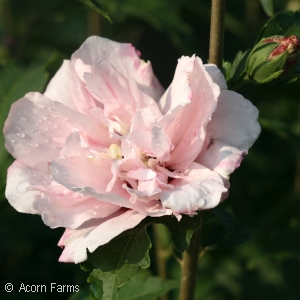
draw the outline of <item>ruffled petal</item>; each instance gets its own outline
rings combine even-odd
[[[74,103],[71,91],[71,79],[72,77],[70,61],[68,60],[64,60],[62,65],[55,75],[54,76],[50,81],[48,85],[44,94],[46,96],[54,101],[55,101],[59,102],[72,109],[76,110],[76,106]]]
[[[63,227],[69,229],[75,229],[82,225],[85,222],[91,219],[98,218],[105,218],[116,212],[120,207],[110,203],[103,202],[91,197],[83,197],[77,193],[67,191],[63,186],[64,194],[57,195],[53,194],[44,194],[39,200],[34,203],[34,207],[39,211],[45,224],[52,228]],[[74,197],[81,197],[85,199],[78,203],[74,202]],[[70,205],[66,207],[66,203],[70,203]]]
[[[8,178],[7,182],[6,195],[10,203],[17,211],[22,212],[42,215],[42,218],[45,224],[52,228],[61,227],[72,229],[76,228],[86,221],[95,218],[104,218],[118,210],[119,206],[103,202],[93,198],[83,196],[66,189],[65,187],[55,183],[49,173],[32,169],[21,164],[16,160],[8,171]]]
[[[107,218],[94,220],[84,224],[78,230],[66,230],[59,242],[58,245],[64,249],[59,259],[62,262],[72,262],[79,263],[85,261],[87,258],[87,250],[90,252],[94,252],[98,247],[107,243],[115,237],[122,233],[124,231],[132,228],[138,225],[138,224],[146,217],[132,210],[125,210],[121,209],[113,215]]]
[[[87,39],[77,51],[73,54],[72,59],[77,58],[81,59],[86,65],[95,65],[104,61],[109,62],[114,68],[120,72],[124,71],[132,77],[137,84],[140,90],[147,94],[156,101],[160,98],[164,91],[162,87],[152,71],[152,67],[150,62],[145,63],[144,61],[139,58],[140,53],[130,44],[117,43],[104,38],[93,36]]]
[[[155,101],[147,94],[142,91],[137,84],[120,63],[115,66],[114,67],[110,61],[102,61],[102,62],[92,66],[91,73],[86,73],[84,77],[86,82],[87,88],[91,93],[104,107],[104,116],[112,120],[117,120],[123,128],[122,134],[128,132],[129,130],[132,118],[136,111],[147,106],[157,118],[162,116]]]
[[[9,202],[17,211],[25,213],[35,214],[39,214],[39,211],[34,208],[33,204],[40,194],[40,191],[26,190],[31,184],[38,183],[43,180],[48,179],[48,175],[44,172],[38,172],[23,165],[19,161],[14,161],[14,163],[9,167],[7,177],[7,183],[6,188],[5,195]]]
[[[220,70],[216,65],[212,64],[204,64],[204,67],[205,69],[208,73],[212,79],[214,83],[215,83],[219,86],[221,90],[227,90],[227,84],[224,76]]]
[[[172,210],[174,214],[193,214],[198,210],[213,208],[218,205],[221,199],[222,194],[228,190],[224,186],[222,178],[216,173],[196,163],[192,163],[185,173],[186,178],[183,180],[176,179],[170,182],[175,187],[171,190],[165,190],[161,192],[161,199],[163,206]]]
[[[166,164],[169,168],[183,171],[192,163],[202,149],[206,133],[206,127],[217,104],[217,98],[220,92],[218,85],[214,83],[204,67],[201,60],[197,57],[182,57],[179,61],[172,84],[168,89],[162,98],[160,104],[165,115],[161,118],[160,123],[165,130],[175,148],[171,154],[171,158]]]
[[[78,131],[85,140],[87,144],[93,145],[96,150],[98,147],[109,146],[112,141],[107,130],[97,124],[93,119],[88,116],[71,109],[58,102],[52,101],[43,95],[36,93],[32,93],[13,104],[5,124],[4,131],[6,142],[6,148],[14,157],[22,163],[30,167],[46,171],[48,167],[48,162],[58,157],[67,137],[74,131]]]
[[[244,155],[253,144],[259,135],[261,129],[257,120],[258,116],[258,110],[253,106],[251,102],[235,92],[223,90],[219,98],[218,106],[212,117],[211,121],[207,127],[207,134],[206,141],[207,147],[202,150],[196,161],[212,170],[214,170],[227,179],[229,175],[239,166]]]
[[[126,138],[126,139],[139,147],[149,156],[154,157],[163,162],[168,161],[170,157],[170,153],[173,148],[172,144],[164,129],[158,124],[155,117],[152,113],[149,108],[144,108],[137,111],[133,118],[132,123],[130,130],[130,134]]]

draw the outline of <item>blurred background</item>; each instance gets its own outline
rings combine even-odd
[[[295,83],[275,88],[256,87],[244,96],[250,100],[259,108],[262,127],[262,133],[243,161],[242,165],[231,177],[230,197],[220,205],[235,217],[237,221],[234,231],[217,239],[210,225],[202,244],[206,251],[199,261],[197,282],[196,299],[214,300],[249,299],[300,300],[300,84],[299,79]],[[179,57],[196,53],[206,63],[208,59],[210,16],[210,0],[101,0],[102,8],[107,11],[113,22],[111,23],[81,2],[73,0],[0,0],[0,120],[2,128],[11,104],[30,91],[43,91],[48,81],[55,73],[64,59],[68,59],[89,35],[100,35],[119,42],[132,43],[141,53],[144,60],[151,61],[155,74],[166,89],[171,82]],[[1,132],[0,143],[0,209],[0,299],[83,299],[88,286],[86,279],[88,275],[78,265],[58,263],[61,251],[56,245],[64,229],[52,230],[43,224],[40,216],[20,214],[9,205],[4,195],[7,168],[13,160],[4,149],[4,139]],[[245,51],[253,46],[261,28],[269,18],[258,0],[232,0],[227,2],[224,60],[232,62],[239,50]],[[4,285],[7,281],[18,287],[22,284],[78,284],[82,293],[72,296],[67,293],[33,293],[4,292]],[[274,13],[284,10],[300,10],[300,0],[274,0]],[[179,279],[180,267],[171,254],[168,258],[168,278]],[[157,275],[153,249],[151,255],[153,262],[148,272]],[[177,299],[177,290],[170,292],[170,299]],[[210,219],[212,212],[206,212],[206,219]]]

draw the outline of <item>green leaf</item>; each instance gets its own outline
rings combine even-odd
[[[288,36],[295,35],[299,38],[300,36],[300,12],[298,11],[293,12],[291,11],[283,11],[285,12],[280,12],[276,14],[271,18],[269,20],[262,29],[259,35],[256,43],[262,39],[262,38],[266,38],[271,36],[278,35]]]
[[[166,216],[158,218],[155,218],[155,222],[163,224],[168,228],[175,248],[180,252],[184,252],[188,248],[193,232],[199,229],[201,225],[201,217],[199,212],[198,215],[191,217],[184,214],[179,222],[174,216]]]
[[[102,7],[100,3],[100,0],[77,0],[85,4],[91,8],[99,13],[110,22],[112,23],[112,21],[108,13],[102,9]]]
[[[101,246],[93,253],[88,253],[88,257],[87,261],[81,264],[82,269],[86,271],[92,271],[88,279],[91,284],[91,295],[93,299],[100,299],[107,300],[118,299],[118,289],[134,276],[137,271],[141,268],[146,268],[150,266],[149,251],[151,247],[151,243],[146,230],[147,226],[155,222],[166,225],[172,237],[175,248],[179,251],[184,252],[189,245],[191,237],[194,231],[200,228],[201,222],[200,214],[192,217],[184,215],[179,222],[174,216],[165,216],[157,218],[147,218],[136,227],[126,231],[121,234],[105,245]]]
[[[22,97],[28,92],[33,91],[37,91],[42,92],[48,79],[48,75],[45,71],[43,67],[28,68],[26,69],[16,65],[6,67],[0,71],[0,96],[1,100],[0,109],[0,128],[3,128],[5,121],[7,118],[11,105],[16,101]],[[0,186],[4,186],[6,179],[6,171],[9,165],[13,162],[13,158],[8,154],[4,146],[4,136],[2,132],[0,134],[0,161],[1,165],[0,180]]]
[[[117,299],[118,288],[125,284],[129,279],[135,275],[139,268],[146,268],[150,265],[149,250],[151,247],[151,243],[147,233],[146,228],[150,223],[146,220],[134,228],[124,232],[105,245],[101,246],[94,252],[88,254],[88,260],[81,265],[84,270],[93,270],[88,279],[91,284],[91,294],[94,299],[102,299],[106,300],[111,299]],[[101,290],[103,288],[103,295],[102,297]]]
[[[90,294],[93,300],[102,299],[103,293],[103,281],[99,279],[102,276],[98,273],[102,271],[100,271],[96,269],[92,271],[92,272],[88,278],[87,280],[90,284],[91,282],[90,289]]]
[[[152,300],[162,296],[172,289],[178,288],[178,282],[174,280],[167,280],[163,281],[160,277],[145,277],[141,275],[137,275],[128,282],[125,286],[120,289],[119,294],[119,300]]]
[[[149,251],[151,247],[151,243],[146,230],[147,226],[155,222],[167,226],[172,237],[175,248],[179,251],[184,252],[189,245],[191,237],[194,231],[200,228],[201,222],[200,214],[192,217],[184,215],[179,222],[175,216],[165,216],[157,218],[147,218],[136,227],[124,232],[105,245],[101,246],[93,253],[88,253],[88,257],[87,261],[81,264],[82,269],[86,271],[92,271],[88,279],[91,284],[91,295],[93,299],[103,299],[105,300],[118,299],[118,289],[134,276],[137,271],[141,268],[146,268],[150,266]]]
[[[231,69],[232,66],[230,62],[225,61],[224,63],[223,61],[222,72],[224,76],[226,81],[229,81],[230,77]]]
[[[273,0],[260,0],[262,6],[266,14],[270,17],[274,14],[274,9]]]
[[[243,52],[239,51],[236,56],[232,64],[232,66],[230,74],[230,78],[232,82],[237,82],[238,80],[246,75],[245,69],[246,67],[246,62],[248,58],[250,51],[250,50]]]

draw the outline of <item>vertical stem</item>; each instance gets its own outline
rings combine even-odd
[[[160,234],[160,230],[163,229],[160,224],[153,224],[154,237],[155,241],[155,249],[156,255],[157,269],[159,277],[164,280],[167,279],[167,270],[166,251],[162,242],[162,235]],[[160,297],[161,300],[168,300],[168,295],[166,294]]]
[[[195,231],[191,239],[190,245],[189,245],[188,249],[184,252],[182,262],[182,270],[180,286],[180,291],[179,300],[193,300],[195,291],[196,283],[197,268],[197,264],[199,253],[200,242],[201,232],[201,227],[199,230]]]
[[[201,227],[199,230],[195,231],[191,239],[190,245],[183,255],[182,263],[182,267],[179,300],[193,300],[195,291],[197,270],[197,264],[199,253],[201,234]],[[209,62],[217,65],[222,70],[223,57],[224,37],[225,10],[226,0],[212,0],[211,19],[210,41],[209,56]]]
[[[99,36],[101,35],[101,18],[99,13],[93,10],[89,9],[88,12],[88,22],[87,26],[88,36],[96,35]]]
[[[209,62],[217,65],[219,69],[222,69],[223,56],[224,40],[224,32],[225,16],[225,12],[226,0],[212,0],[211,15],[211,20],[210,39],[209,58]]]

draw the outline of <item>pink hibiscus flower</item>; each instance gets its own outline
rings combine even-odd
[[[59,244],[64,249],[59,261],[79,263],[87,259],[87,249],[91,252],[126,230],[134,227],[148,216],[155,217],[174,214],[179,220],[182,214],[194,215],[199,210],[213,208],[226,198],[229,185],[229,176],[240,164],[243,157],[260,133],[260,127],[257,121],[258,111],[249,101],[233,91],[228,91],[224,77],[215,65],[204,65],[198,56],[179,58],[173,81],[165,92],[152,71],[151,64],[140,60],[139,53],[129,44],[122,44],[98,37],[89,37],[70,60],[66,60],[50,82],[44,94],[30,93],[13,104],[4,129],[7,149],[16,159],[8,171],[6,195],[11,205],[20,212],[41,214],[44,223],[52,228],[66,227]]]

